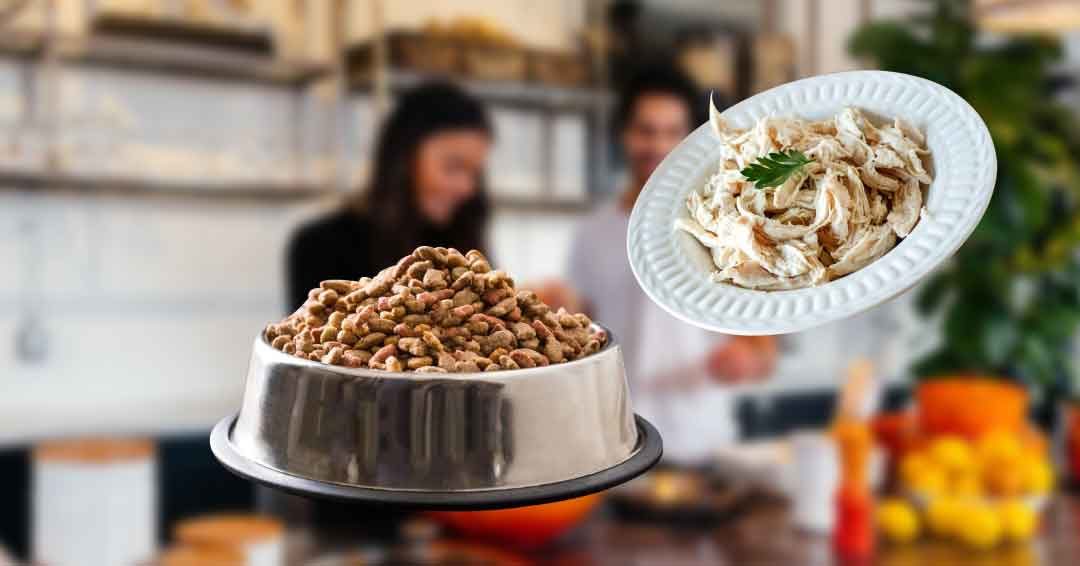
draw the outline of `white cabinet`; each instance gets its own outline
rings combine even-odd
[[[343,143],[341,163],[347,188],[355,189],[362,187],[368,178],[375,151],[375,143],[378,132],[378,118],[373,97],[366,94],[354,94],[346,100],[343,124],[344,131],[342,137]]]
[[[299,163],[292,131],[295,93],[268,85],[248,84],[94,68],[65,67],[59,76],[59,134],[58,149],[62,173],[75,176],[98,176],[200,185],[208,189],[239,183],[282,185],[296,182]]]
[[[0,362],[0,444],[33,436],[141,431],[150,432],[205,428],[238,405],[250,342],[267,322],[284,315],[284,258],[286,242],[302,211],[293,207],[185,199],[128,199],[115,197],[29,196],[7,193],[0,197]],[[19,340],[29,330],[44,354],[36,361],[23,358]]]
[[[521,212],[503,211],[495,214],[489,230],[488,238],[493,248],[493,259],[495,267],[513,275],[517,284],[526,286],[545,279],[558,278],[565,279],[571,242],[581,215],[577,214]]]
[[[588,134],[584,116],[580,114],[557,114],[553,121],[552,128],[552,140],[550,147],[552,153],[551,178],[552,198],[559,201],[583,202],[587,199],[588,141]]]
[[[493,107],[491,111],[495,132],[495,146],[489,162],[489,183],[493,197],[526,200],[538,200],[543,196],[545,169],[543,159],[547,147],[545,143],[543,116],[537,111]]]

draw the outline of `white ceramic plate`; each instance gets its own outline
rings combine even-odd
[[[829,119],[845,106],[855,106],[879,118],[900,117],[926,134],[934,179],[924,204],[930,213],[922,218],[912,233],[887,254],[858,272],[817,287],[786,291],[755,291],[709,280],[713,267],[706,249],[686,233],[674,230],[675,219],[686,215],[685,200],[690,191],[700,189],[717,167],[719,145],[709,123],[700,126],[667,156],[648,181],[633,210],[628,229],[628,256],[637,281],[652,300],[683,321],[706,329],[731,334],[753,335],[791,333],[847,317],[875,306],[907,290],[951,256],[974,230],[991,199],[997,171],[995,150],[985,124],[970,105],[953,92],[934,82],[903,74],[879,71],[855,71],[819,76],[792,82],[753,96],[721,113],[733,126],[746,129],[765,116],[794,116],[809,119]]]

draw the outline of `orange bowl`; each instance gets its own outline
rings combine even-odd
[[[430,516],[452,529],[466,536],[509,545],[519,549],[528,550],[543,547],[581,523],[602,500],[602,494],[593,494],[583,497],[540,505],[488,511],[460,511],[430,512]]]
[[[919,429],[922,434],[932,436],[951,434],[974,440],[986,433],[997,430],[1020,434],[1026,427],[1028,402],[1027,390],[1017,384],[994,378],[978,376],[950,376],[922,381],[917,386],[918,415]]]

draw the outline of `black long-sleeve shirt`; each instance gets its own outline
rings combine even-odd
[[[356,280],[362,277],[370,277],[394,263],[420,245],[455,247],[464,252],[474,245],[462,240],[463,236],[449,228],[423,227],[418,234],[386,234],[386,230],[378,230],[370,219],[349,209],[342,209],[301,226],[293,236],[287,251],[287,305],[289,313],[302,305],[311,289],[318,287],[322,281],[332,279]]]
[[[371,223],[365,218],[346,210],[342,210],[316,220],[301,227],[292,238],[288,250],[287,298],[289,311],[299,307],[306,299],[310,290],[319,286],[320,282],[331,279],[348,279],[355,280],[365,276],[372,276],[386,265],[379,265],[369,252],[373,231]]]

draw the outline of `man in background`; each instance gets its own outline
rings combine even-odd
[[[673,460],[691,462],[707,457],[711,450],[735,440],[734,406],[726,385],[761,379],[773,370],[776,354],[775,340],[770,337],[729,337],[704,331],[678,320],[651,302],[639,287],[633,275],[626,254],[626,238],[629,215],[648,178],[672,149],[700,123],[695,110],[705,108],[705,100],[687,76],[668,67],[643,70],[626,82],[620,92],[613,123],[626,163],[629,178],[618,197],[589,214],[582,223],[572,245],[568,289],[561,298],[556,288],[547,288],[554,303],[576,303],[609,328],[622,346],[636,410],[655,423],[665,437],[665,455]]]

